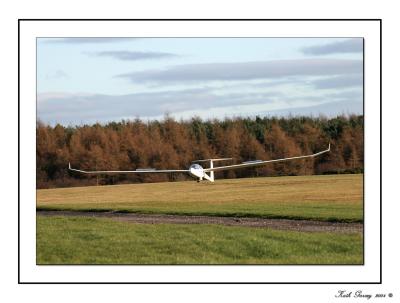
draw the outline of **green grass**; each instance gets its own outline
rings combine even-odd
[[[117,211],[128,212],[197,215],[224,216],[239,216],[273,218],[304,219],[310,219],[327,221],[358,222],[363,222],[362,191],[362,175],[332,175],[328,176],[310,176],[234,179],[230,180],[218,180],[214,183],[204,182],[199,184],[195,182],[168,182],[160,183],[89,187],[37,190],[37,210]]]
[[[37,264],[362,264],[362,234],[314,233],[279,231],[259,228],[239,227],[233,227],[213,225],[136,224],[124,222],[117,222],[110,219],[71,217],[45,217],[37,216]]]

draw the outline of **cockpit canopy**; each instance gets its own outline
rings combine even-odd
[[[192,169],[202,169],[202,166],[198,164],[193,164],[189,167]]]

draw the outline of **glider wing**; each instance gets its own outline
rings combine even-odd
[[[228,170],[240,168],[261,166],[265,165],[269,163],[280,162],[291,160],[308,158],[312,158],[328,152],[330,151],[330,143],[327,149],[313,154],[300,156],[284,158],[280,159],[268,160],[265,161],[261,160],[247,161],[240,164],[239,164],[224,166],[209,168],[204,169],[204,172],[211,172]]]
[[[105,174],[132,173],[187,173],[190,171],[188,170],[159,170],[150,168],[131,170],[111,171],[89,171],[72,168],[70,162],[68,168],[69,170],[81,173],[88,174]]]

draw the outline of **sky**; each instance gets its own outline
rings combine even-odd
[[[49,124],[78,125],[140,118],[145,121],[163,118],[168,115],[178,120],[199,117],[203,119],[220,119],[236,117],[303,115],[324,115],[330,117],[342,114],[363,114],[363,42],[362,38],[37,38],[37,105],[38,119]]]

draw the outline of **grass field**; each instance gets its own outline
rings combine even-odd
[[[253,227],[198,224],[140,224],[103,218],[75,217],[37,217],[37,264],[44,264],[363,264],[363,244],[362,233],[312,232],[285,231]],[[314,220],[344,222],[363,222],[362,175],[331,175],[327,176],[309,176],[218,180],[214,183],[179,182],[37,190],[37,210],[110,211],[167,214],[225,216],[239,216]]]
[[[191,182],[168,182],[160,183],[89,187],[37,190],[37,209],[42,210],[120,211],[127,212],[226,216],[237,216],[296,219],[311,219],[327,221],[356,222],[363,222],[362,175],[327,175],[325,176],[307,176],[218,180],[214,183],[206,182],[201,183]]]
[[[37,264],[362,264],[362,234],[311,233],[279,231],[259,228],[233,227],[214,225],[135,224],[123,222],[117,222],[107,219],[68,217],[43,217],[37,216]]]

